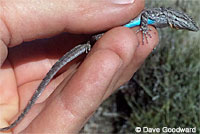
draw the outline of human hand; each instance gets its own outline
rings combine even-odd
[[[34,41],[31,40],[51,37],[63,32],[68,32],[76,34],[88,34],[101,31],[124,24],[136,16],[143,8],[145,2],[141,0],[137,0],[132,4],[121,5],[110,3],[106,0],[87,0],[81,1],[77,0],[57,1],[20,1],[8,0],[1,3],[1,17],[0,24],[1,28],[0,57],[0,63],[7,57],[6,59],[0,70],[0,127],[6,126],[13,121],[24,108],[39,84],[53,64],[66,52],[88,38],[85,36],[68,34],[64,34],[48,39]],[[50,83],[26,117],[13,129],[12,133],[34,133],[38,132],[42,133],[49,132],[69,132],[78,133],[84,124],[91,115],[98,107],[115,89],[128,80],[139,67],[157,43],[156,30],[151,31],[153,37],[149,40],[149,44],[138,46],[138,39],[141,43],[142,38],[140,34],[136,35],[131,29],[119,27],[121,28],[115,28],[109,31],[97,42],[92,50],[82,64],[77,68],[77,62],[81,60],[80,58],[76,59],[67,66],[68,71],[61,73]],[[8,57],[7,56],[7,47],[17,46],[15,48],[11,48]],[[21,43],[24,41],[32,41],[27,43]]]

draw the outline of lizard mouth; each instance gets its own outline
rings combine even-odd
[[[195,31],[199,31],[199,27],[197,25],[193,25],[196,27],[192,30]]]

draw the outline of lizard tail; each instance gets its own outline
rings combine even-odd
[[[74,59],[85,52],[89,51],[90,49],[90,44],[88,43],[84,44],[82,44],[75,47],[68,52],[55,63],[45,77],[40,84],[37,89],[34,93],[32,97],[29,101],[27,105],[23,111],[13,123],[6,127],[2,128],[0,128],[0,131],[6,131],[16,126],[24,117],[30,110],[35,103],[36,101],[44,90],[50,81],[61,68]]]

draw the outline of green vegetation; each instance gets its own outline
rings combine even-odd
[[[136,72],[131,81],[131,88],[120,90],[102,105],[101,112],[98,117],[96,115],[96,120],[102,120],[98,122],[93,120],[93,124],[103,125],[95,129],[101,129],[95,132],[135,133],[135,127],[145,127],[145,126],[154,128],[171,127],[197,127],[197,133],[200,133],[200,81],[200,32],[190,32],[182,30],[175,30],[167,28],[159,30],[160,38],[160,44],[152,53],[141,68]],[[194,18],[194,20],[200,24],[200,0],[146,0],[146,7],[161,7],[159,6],[171,7],[186,12]],[[108,124],[104,125],[105,123],[112,121],[111,125],[112,129],[105,130]],[[101,119],[103,118],[105,111],[107,112],[113,113],[113,116],[105,116],[105,119]],[[102,106],[105,110],[102,110]]]
[[[139,86],[133,90],[139,90],[137,94],[133,96],[126,94],[125,97],[128,103],[132,110],[131,116],[127,118],[129,123],[133,128],[136,126],[161,127],[165,126],[170,127],[200,127],[200,84],[199,86],[200,78],[200,50],[200,43],[199,39],[194,40],[192,41],[185,38],[186,37],[190,36],[188,32],[177,32],[170,35],[178,38],[170,40],[158,48],[148,59],[140,70],[135,74],[134,79]],[[137,100],[135,96],[139,96]],[[179,36],[184,34],[184,37]]]
[[[171,29],[163,29],[159,31],[161,35],[160,44],[157,48],[146,61],[142,68],[137,72],[133,78],[137,85],[133,90],[137,90],[135,95],[126,94],[124,95],[128,104],[132,111],[129,117],[126,117],[127,123],[127,129],[123,132],[135,132],[134,130],[136,126],[144,127],[144,126],[156,128],[159,127],[193,127],[197,127],[197,132],[200,133],[198,129],[200,129],[200,60],[200,33],[194,33],[182,30],[178,31]],[[192,14],[196,21],[200,20],[199,15],[198,17],[200,11],[199,6],[200,6],[199,1],[193,1],[195,0],[187,1],[180,0],[168,1],[160,1],[158,0],[153,2],[148,0],[147,4],[151,2],[151,6],[154,7],[161,5],[174,5],[171,7],[179,7],[184,9],[188,14]],[[157,6],[152,6],[155,4]]]

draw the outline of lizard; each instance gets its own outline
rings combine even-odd
[[[170,26],[172,28],[179,29],[183,29],[193,31],[197,31],[200,29],[199,28],[195,23],[192,18],[183,12],[175,10],[169,7],[170,8],[159,7],[161,8],[154,8],[144,9],[137,17],[126,24],[123,26],[126,27],[131,28],[136,26],[140,26],[140,28],[135,33],[142,32],[143,42],[144,44],[144,40],[146,36],[147,42],[148,45],[148,35],[151,39],[151,34],[148,32],[152,29],[148,28],[148,25],[152,25],[157,28],[161,28]],[[36,90],[26,106],[22,112],[15,121],[8,126],[3,128],[0,128],[0,131],[6,131],[16,126],[25,116],[30,110],[35,103],[36,101],[45,89],[48,84],[55,75],[61,68],[74,59],[80,55],[86,52],[90,51],[91,45],[93,45],[103,34],[104,33],[100,34],[97,34],[92,36],[89,41],[85,42],[87,43],[80,44],[76,46],[68,52],[55,63],[46,75]]]

